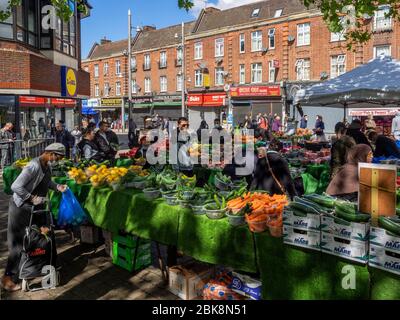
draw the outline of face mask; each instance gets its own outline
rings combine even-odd
[[[52,168],[54,168],[57,164],[57,162],[55,161],[48,161],[48,166]]]

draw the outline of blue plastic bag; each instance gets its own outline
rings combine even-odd
[[[66,226],[68,225],[77,226],[81,224],[86,221],[87,217],[84,211],[74,195],[70,189],[67,189],[62,195],[62,199],[60,205],[58,219],[58,226]]]

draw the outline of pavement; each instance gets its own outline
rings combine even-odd
[[[48,290],[28,293],[24,292],[8,293],[3,290],[0,291],[0,300],[180,300],[167,290],[167,285],[163,280],[161,271],[158,266],[158,260],[155,251],[155,246],[153,242],[153,265],[135,274],[113,265],[111,258],[105,253],[105,245],[101,243],[95,245],[81,244],[79,239],[73,242],[70,234],[62,230],[56,232],[56,239],[59,263],[61,264],[61,283],[57,288]],[[3,193],[2,180],[0,175],[0,275],[3,276],[6,265],[8,252],[7,245],[7,225],[9,196]],[[165,262],[166,260],[166,247],[161,246],[161,251]],[[181,259],[189,259],[185,257]]]

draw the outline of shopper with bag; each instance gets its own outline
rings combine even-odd
[[[1,286],[7,291],[17,291],[21,289],[18,280],[19,267],[23,245],[23,241],[25,233],[25,229],[29,226],[32,207],[38,208],[44,204],[49,190],[50,189],[61,192],[65,192],[68,186],[55,184],[51,179],[51,169],[59,161],[65,157],[66,149],[62,144],[55,143],[48,146],[40,157],[34,159],[25,167],[12,186],[13,196],[10,200],[8,214],[8,238],[9,254],[5,274],[1,281]],[[40,227],[46,225],[46,222],[40,220],[40,216],[34,216],[34,224]]]

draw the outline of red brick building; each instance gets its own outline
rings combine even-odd
[[[125,106],[128,95],[128,50],[128,40],[115,41],[113,42],[103,38],[99,44],[95,42],[86,60],[81,61],[83,69],[89,72],[91,80],[90,87],[90,96],[89,105],[99,113],[99,119],[105,119],[110,120],[119,127],[121,126],[122,106]]]
[[[58,21],[56,29],[43,29],[41,9],[51,2],[46,0],[23,0],[20,6],[12,10],[12,14],[7,20],[0,22],[0,123],[11,122],[15,124],[16,132],[22,135],[28,133],[30,137],[44,136],[53,128],[56,121],[64,120],[68,129],[72,129],[79,121],[81,100],[86,98],[90,95],[89,85],[90,79],[89,75],[81,69],[80,22],[85,17],[71,1],[75,13],[69,22]],[[5,9],[7,1],[0,1],[0,9]],[[89,10],[91,5],[87,4]]]

